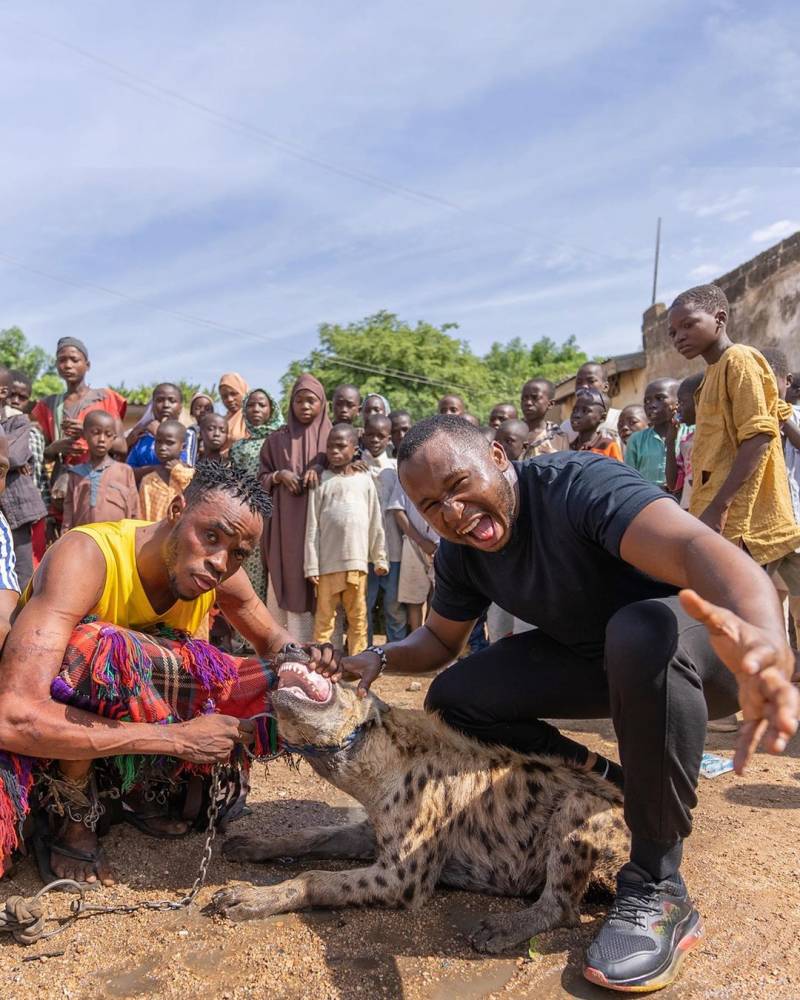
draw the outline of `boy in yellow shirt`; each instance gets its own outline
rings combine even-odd
[[[696,394],[696,427],[692,454],[693,490],[689,510],[700,520],[742,548],[771,574],[779,571],[792,596],[800,595],[800,526],[794,520],[780,435],[780,420],[785,419],[787,405],[780,400],[774,375],[763,356],[752,346],[732,343],[725,329],[730,309],[723,291],[714,284],[692,288],[678,296],[669,309],[669,335],[677,349],[687,360],[702,356],[707,366],[704,378]]]

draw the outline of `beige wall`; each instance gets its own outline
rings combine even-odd
[[[759,347],[780,347],[787,355],[790,365],[800,367],[800,231],[715,281],[725,292],[732,307],[728,330],[732,340]],[[702,360],[687,362],[674,350],[667,336],[667,312],[664,304],[656,304],[644,313],[642,330],[647,362],[647,381],[663,375],[682,377],[703,368]]]

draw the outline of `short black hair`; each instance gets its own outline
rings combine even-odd
[[[531,383],[536,383],[544,386],[548,396],[548,398],[552,399],[555,391],[555,386],[553,382],[547,378],[534,376],[526,381],[521,388],[524,390],[525,386]]]
[[[249,508],[251,512],[267,517],[271,514],[271,498],[254,476],[227,463],[207,460],[196,467],[194,476],[183,492],[186,502],[186,508],[189,509],[201,502],[214,492],[223,492]]]
[[[397,409],[391,411],[388,415],[390,420],[404,416],[412,419],[411,413],[405,409]]]
[[[364,427],[366,431],[367,426],[373,422],[384,421],[391,427],[391,421],[389,417],[385,415],[380,413],[372,414],[365,420]]]
[[[656,384],[663,383],[667,387],[668,391],[676,395],[680,384],[680,380],[670,376],[664,376],[649,380],[645,388],[645,394],[647,389]]]
[[[213,410],[202,415],[198,424],[198,426],[202,429],[207,422],[211,419],[218,418],[222,420],[227,424],[225,416]]]
[[[155,386],[153,390],[153,398],[157,391],[162,388],[170,388],[175,390],[180,400],[183,401],[183,394],[181,388],[177,384],[168,382],[163,382]]]
[[[786,355],[780,348],[774,347],[766,347],[760,350],[762,355],[770,366],[776,376],[784,378],[791,374],[791,369]]]
[[[524,421],[513,418],[509,418],[501,423],[496,430],[495,437],[505,430],[506,433],[521,434],[527,437],[528,431],[528,426]]]
[[[32,392],[32,380],[26,373],[20,370],[13,369],[9,371],[10,376],[10,380],[12,383],[17,382],[22,383],[27,386],[28,390]]]
[[[84,429],[87,429],[90,425],[95,423],[100,420],[110,419],[116,428],[117,424],[117,418],[112,414],[104,410],[92,410],[84,416],[83,425]]]
[[[358,431],[352,424],[345,422],[340,422],[333,425],[331,429],[330,433],[337,432],[342,432],[347,434],[357,446],[358,442]]]
[[[356,395],[361,399],[361,392],[358,386],[354,384],[350,383],[344,383],[337,386],[334,391],[333,396],[335,397],[337,393],[343,390],[351,390],[355,391]]]
[[[713,283],[704,285],[695,286],[679,294],[670,305],[670,310],[676,308],[689,308],[694,307],[713,316],[720,310],[724,310],[726,315],[730,315],[727,297],[721,288]]]
[[[704,373],[700,372],[688,376],[681,381],[678,391],[679,392],[685,388],[685,389],[693,394],[699,386],[704,377]]]
[[[178,430],[181,440],[185,440],[187,433],[186,427],[179,421],[174,419],[170,419],[160,423],[156,431],[156,436],[159,430]]]
[[[400,445],[397,456],[398,465],[408,460],[426,443],[437,434],[441,433],[455,440],[466,449],[477,446],[483,453],[488,450],[488,443],[481,429],[473,425],[462,417],[451,414],[438,414],[422,420],[412,426]]]

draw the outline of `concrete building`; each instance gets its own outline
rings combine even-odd
[[[713,281],[724,290],[730,305],[728,331],[732,340],[759,347],[779,347],[786,354],[790,364],[800,369],[800,231],[791,236],[728,273]],[[645,386],[653,379],[663,376],[684,377],[703,368],[702,360],[686,361],[672,347],[667,334],[667,305],[657,302],[643,313],[641,351],[609,358],[602,364],[610,385],[613,406],[620,409],[629,403],[642,401]],[[565,419],[571,411],[574,401],[574,377],[558,384],[555,397],[559,419]]]

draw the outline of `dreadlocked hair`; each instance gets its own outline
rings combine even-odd
[[[216,461],[208,461],[197,464],[194,477],[184,491],[187,509],[197,504],[215,492],[222,492],[236,499],[247,506],[251,511],[265,517],[270,516],[272,508],[271,498],[255,477],[229,464]]]
[[[671,304],[670,309],[682,307],[687,308],[693,306],[713,316],[720,310],[724,310],[726,314],[730,314],[729,305],[726,295],[720,287],[714,284],[708,284],[693,287],[679,294]]]

